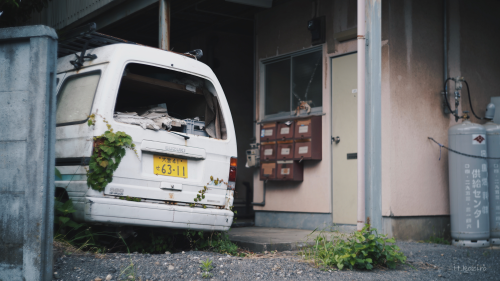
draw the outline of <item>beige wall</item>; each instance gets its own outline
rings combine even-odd
[[[382,41],[382,211],[384,216],[428,216],[449,214],[447,151],[443,149],[439,162],[439,147],[426,138],[431,137],[446,145],[447,141],[447,128],[456,124],[455,120],[443,114],[441,93],[443,86],[443,5],[442,1],[424,0],[385,0],[383,4]],[[500,22],[494,13],[500,8],[498,1],[467,1],[450,1],[448,6],[449,74],[453,76],[463,75],[471,86],[473,102],[477,114],[484,115],[484,109],[491,96],[499,95],[495,88],[495,78],[500,75],[500,56],[497,50],[500,39],[489,35],[494,30],[498,30]],[[462,91],[462,101],[464,110],[468,108],[466,92]]]
[[[331,100],[330,77],[330,57],[355,51],[357,43],[353,40],[342,43],[336,42],[333,37],[334,32],[338,32],[355,27],[356,21],[356,0],[339,0],[335,1],[325,0],[314,1],[304,0],[286,1],[257,15],[257,39],[256,43],[258,64],[263,59],[268,58],[309,48],[311,47],[311,36],[307,28],[307,21],[314,17],[326,15],[326,42],[323,46],[323,118],[322,145],[323,161],[305,161],[304,166],[304,181],[300,183],[278,182],[268,182],[266,186],[266,203],[264,207],[254,206],[254,210],[277,211],[330,213],[332,196],[331,179],[331,119],[330,108]],[[254,202],[261,202],[263,198],[263,182],[259,180],[258,168],[254,171]],[[259,107],[255,115],[259,117]],[[257,66],[257,77],[259,77],[259,70]],[[257,92],[257,100],[261,93]],[[257,131],[255,136],[261,135]]]

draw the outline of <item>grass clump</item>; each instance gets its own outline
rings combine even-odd
[[[354,269],[352,268],[372,270],[375,265],[387,266],[389,268],[394,269],[398,263],[405,263],[406,257],[394,243],[396,242],[394,238],[387,238],[387,235],[379,234],[376,229],[367,224],[360,232],[356,232],[346,239],[338,238],[333,238],[330,242],[325,234],[321,234],[314,239],[315,244],[305,252],[307,258],[312,259],[318,266],[327,267],[336,267],[341,270],[344,268]]]
[[[451,243],[446,238],[440,237],[438,237],[433,235],[431,236],[430,236],[428,240],[424,240],[425,243],[429,243],[440,244],[450,245]]]
[[[211,278],[212,276],[213,275],[209,272],[213,269],[212,263],[212,259],[211,261],[208,257],[207,260],[201,262],[203,263],[200,265],[202,272],[202,277],[205,278]]]
[[[445,237],[447,236],[444,229],[443,230],[441,234],[442,235],[436,235],[436,233],[437,232],[433,231],[433,235],[430,236],[429,239],[421,241],[418,242],[420,242],[438,244],[451,245],[450,239]],[[433,229],[434,231],[434,228]]]
[[[224,254],[234,255],[238,255],[238,246],[229,240],[229,235],[225,232],[212,232],[194,231],[188,230],[184,232],[185,237],[189,240],[192,250],[209,250]]]

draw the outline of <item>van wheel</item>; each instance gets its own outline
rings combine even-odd
[[[57,201],[58,200],[62,203],[64,203],[69,200],[69,197],[67,192],[66,189],[58,187],[56,187],[55,193],[55,197]]]

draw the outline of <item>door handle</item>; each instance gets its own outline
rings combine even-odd
[[[334,141],[336,145],[337,144],[340,142],[340,137],[338,136],[336,137],[332,137],[332,144]]]

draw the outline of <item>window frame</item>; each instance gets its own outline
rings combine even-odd
[[[96,96],[102,77],[102,70],[100,69],[95,69],[97,70],[93,70],[86,72],[80,73],[72,75],[65,75],[62,80],[58,86],[56,98],[56,106],[57,104],[57,99],[59,95],[61,90],[66,84],[70,79],[77,79],[78,77],[99,73],[99,79],[93,97],[89,113],[89,116],[92,112],[92,108],[93,109]],[[65,126],[82,124],[88,122],[89,117],[87,117],[87,118],[81,121],[77,121],[62,123],[56,123],[56,127],[60,127]],[[57,107],[56,109],[56,117],[57,115]]]
[[[293,99],[292,95],[293,87],[292,89],[293,81],[293,58],[298,56],[305,55],[311,53],[317,52],[321,52],[322,58],[324,57],[323,50],[323,45],[319,45],[306,49],[277,56],[270,58],[265,59],[261,59],[259,66],[259,93],[260,98],[259,105],[259,115],[261,121],[270,121],[282,119],[292,117],[294,117]],[[266,65],[284,60],[286,59],[290,59],[290,112],[283,112],[271,114],[266,114],[265,109],[266,111]],[[311,113],[306,116],[319,115],[323,114],[323,103],[322,106],[319,106],[311,108]],[[322,59],[321,67],[322,73],[324,67],[323,62],[324,60]],[[322,89],[321,98],[323,102],[323,86]],[[323,82],[323,75],[320,76]]]

